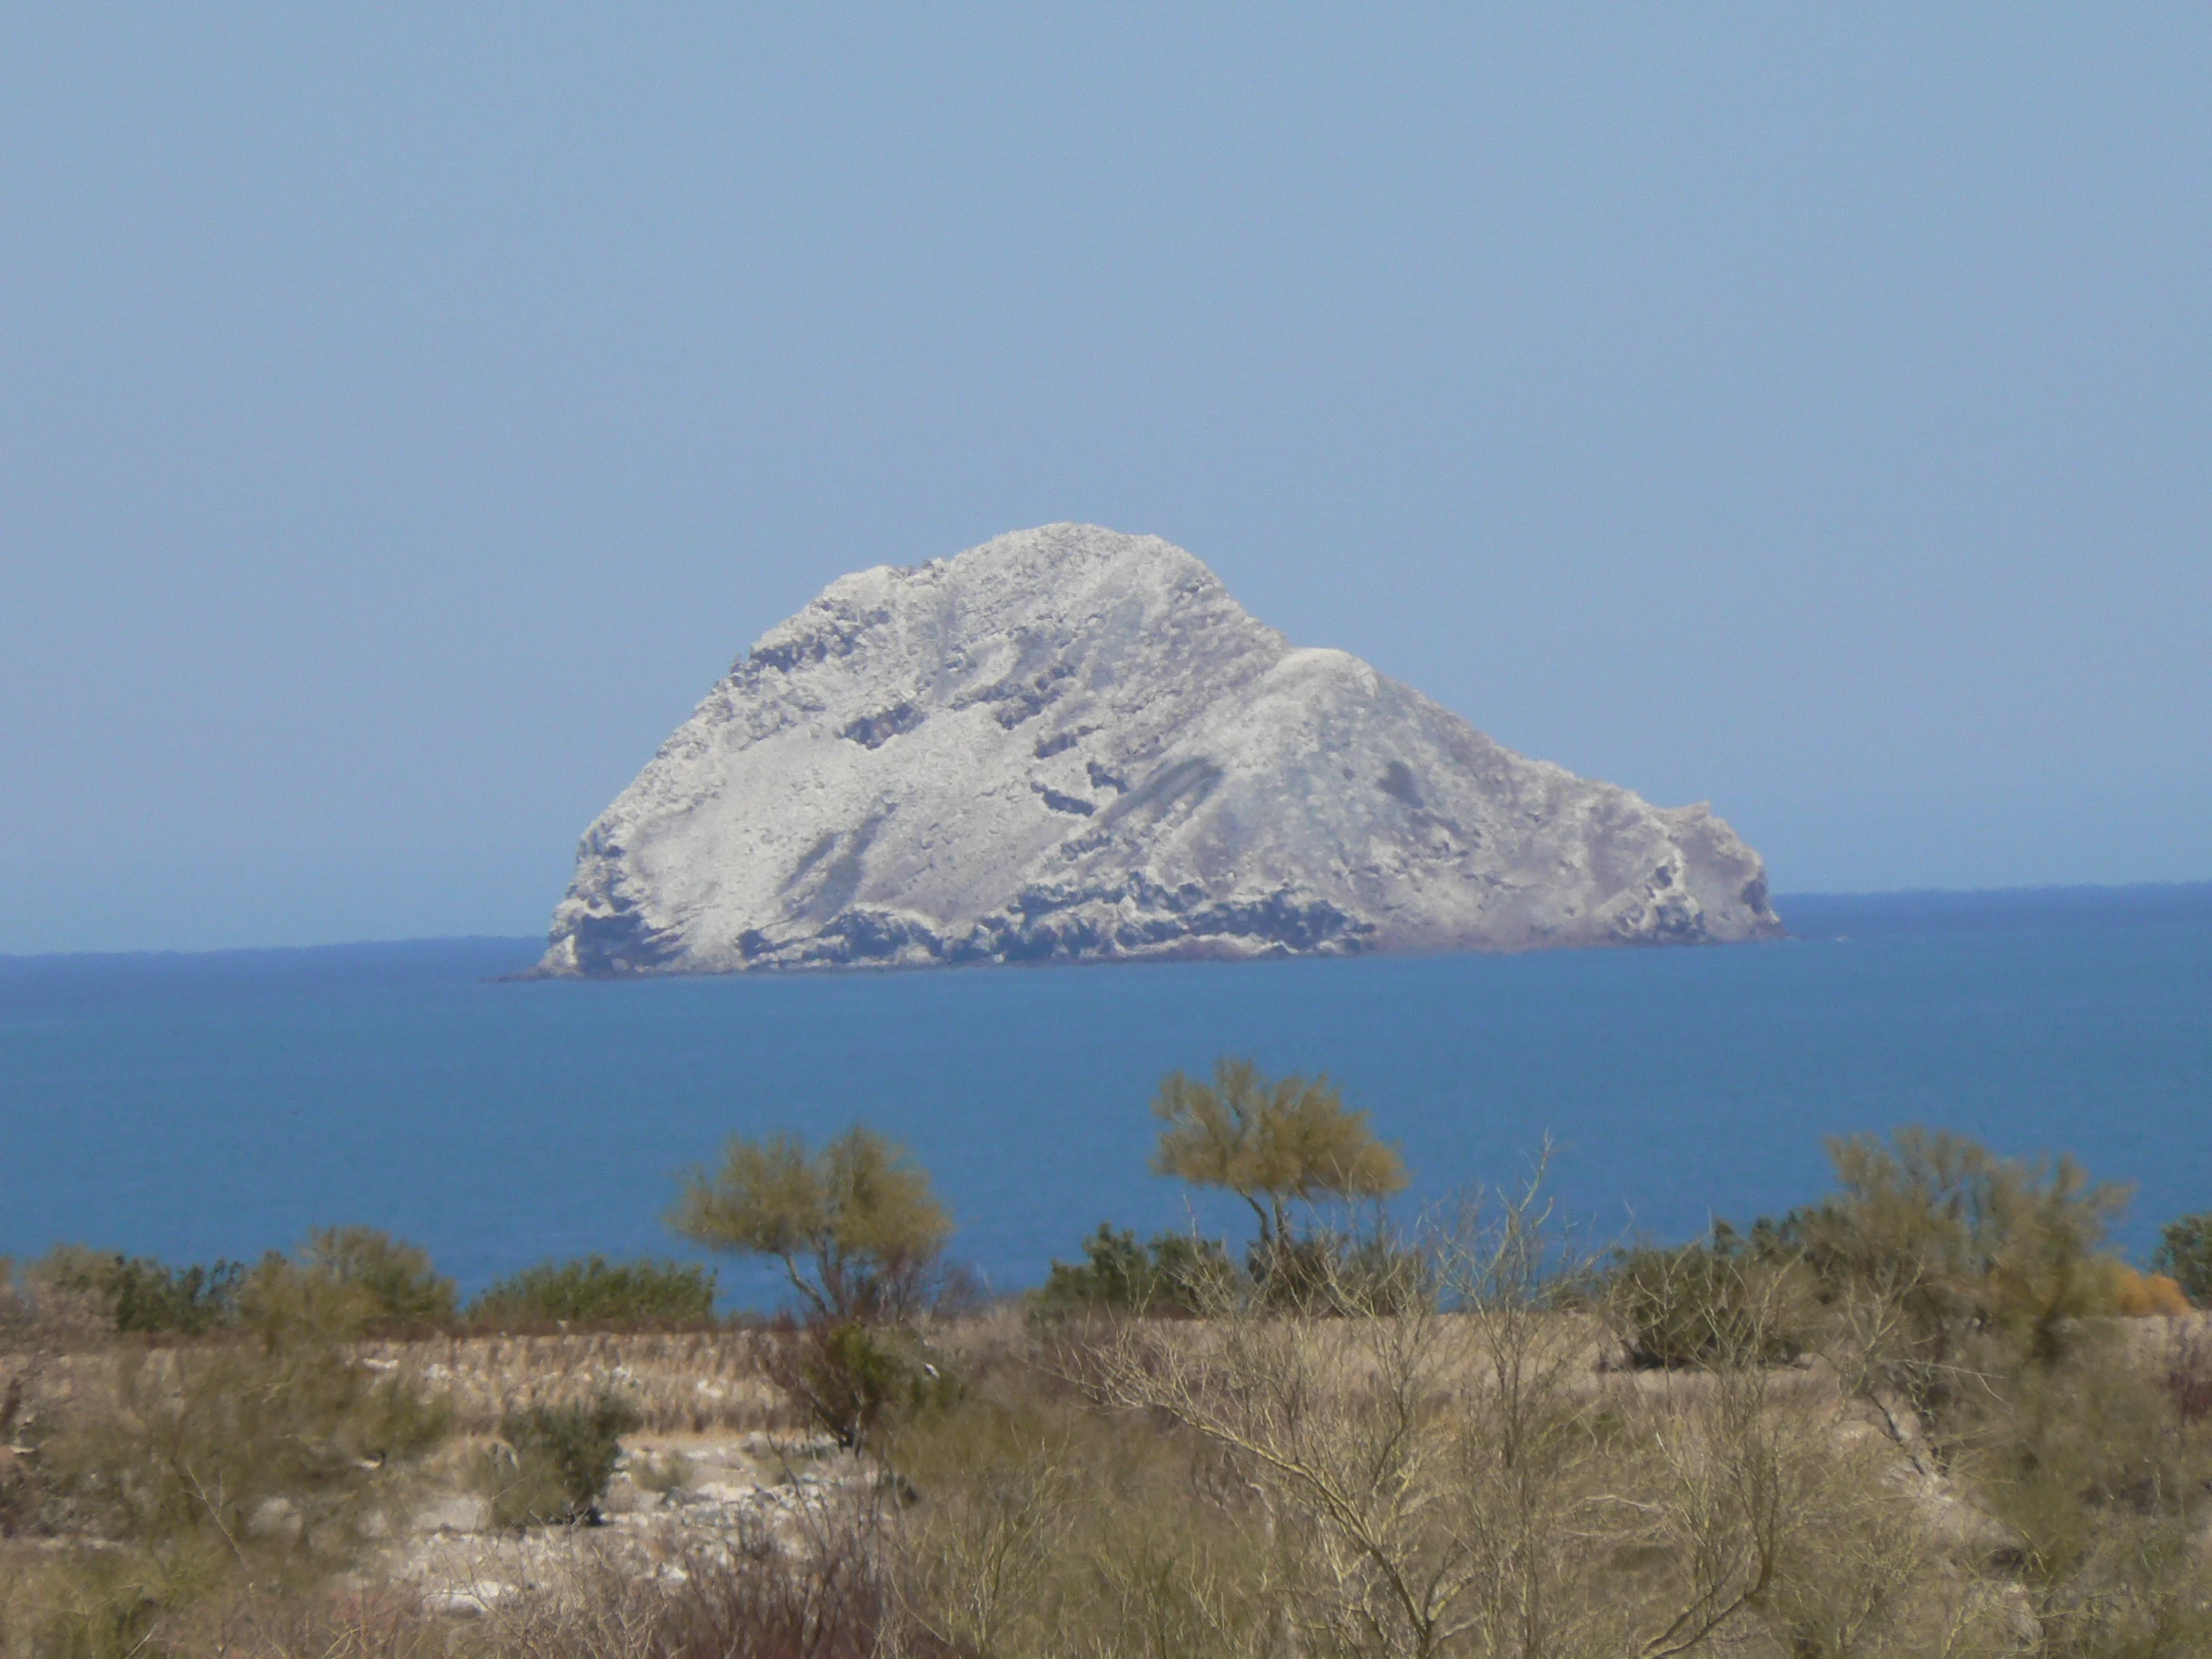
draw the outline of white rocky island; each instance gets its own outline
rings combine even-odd
[[[1780,933],[1759,856],[1703,805],[1671,810],[1503,749],[1458,717],[1341,650],[1299,649],[1247,614],[1199,559],[1159,539],[1064,523],[1013,533],[943,561],[849,574],[756,644],[585,834],[572,887],[555,912],[542,974],[599,975],[835,966],[1283,955],[1745,940]]]

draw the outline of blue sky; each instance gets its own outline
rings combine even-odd
[[[1071,517],[1170,536],[1297,642],[1351,648],[1517,748],[1673,803],[1710,798],[1765,854],[1780,891],[2212,877],[2212,469],[2208,464],[2212,15],[2201,8],[624,8],[8,7],[0,28],[0,950],[206,946],[542,928],[585,826],[749,641],[846,568],[926,560],[1018,526]]]

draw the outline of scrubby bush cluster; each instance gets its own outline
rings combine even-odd
[[[709,1325],[715,1318],[716,1274],[700,1266],[648,1260],[616,1264],[597,1254],[577,1261],[542,1263],[493,1284],[468,1303],[467,1322],[478,1327],[509,1328],[548,1325],[598,1326],[631,1330]]]
[[[196,1335],[237,1323],[246,1270],[243,1264],[220,1260],[214,1264],[173,1267],[152,1258],[133,1258],[65,1247],[53,1251],[34,1271],[34,1278],[59,1291],[83,1296],[122,1332]]]
[[[437,1274],[425,1252],[378,1230],[355,1227],[316,1231],[294,1255],[270,1252],[253,1268],[234,1262],[182,1266],[71,1247],[59,1248],[32,1270],[33,1278],[63,1292],[82,1295],[122,1333],[198,1336],[227,1329],[256,1328],[310,1317],[347,1333],[450,1325],[456,1316],[455,1286]]]
[[[1140,1244],[1133,1232],[1102,1223],[1095,1234],[1082,1242],[1083,1263],[1071,1265],[1054,1261],[1038,1297],[1039,1308],[1050,1313],[1112,1312],[1163,1317],[1191,1317],[1218,1297],[1237,1272],[1225,1247],[1216,1241],[1174,1232],[1158,1234],[1147,1244]]]
[[[740,1141],[687,1184],[673,1221],[690,1239],[779,1261],[802,1311],[758,1334],[760,1362],[840,1475],[792,1490],[780,1522],[638,1560],[587,1542],[637,1414],[620,1392],[516,1405],[469,1455],[499,1526],[571,1528],[527,1589],[460,1623],[388,1594],[335,1599],[450,1424],[437,1399],[363,1359],[360,1335],[450,1325],[453,1294],[420,1254],[375,1234],[331,1233],[250,1270],[182,1270],[75,1253],[0,1297],[12,1354],[40,1355],[38,1284],[99,1312],[111,1346],[35,1411],[0,1396],[0,1525],[75,1546],[0,1557],[0,1658],[230,1653],[514,1659],[859,1658],[1633,1659],[2168,1659],[2212,1653],[2212,1334],[2185,1306],[2206,1228],[2178,1222],[2147,1276],[2104,1249],[2122,1195],[2064,1161],[2025,1164],[1935,1132],[1836,1142],[1834,1191],[1813,1206],[1689,1243],[1585,1253],[1550,1219],[1540,1181],[1401,1231],[1372,1208],[1404,1183],[1396,1158],[1328,1086],[1235,1066],[1162,1086],[1160,1169],[1246,1198],[1256,1221],[1248,1244],[1100,1228],[1022,1309],[975,1309],[942,1262],[951,1220],[904,1152],[862,1128],[815,1149],[793,1137]],[[484,1322],[679,1323],[713,1298],[700,1270],[591,1260],[517,1275],[469,1309]],[[682,1458],[632,1458],[638,1486],[684,1481]]]
[[[1865,1135],[1831,1143],[1838,1190],[1826,1200],[1742,1231],[1720,1221],[1708,1241],[1674,1249],[1634,1248],[1615,1252],[1606,1281],[1605,1307],[1636,1365],[1696,1365],[1721,1340],[1735,1340],[1755,1314],[1764,1324],[1770,1362],[1828,1346],[1874,1319],[1883,1320],[1882,1343],[1861,1345],[1882,1357],[1887,1379],[1923,1410],[1938,1406],[1979,1376],[1974,1365],[1992,1355],[2056,1360],[2090,1319],[2185,1313],[2190,1305],[2173,1278],[2140,1274],[2102,1249],[2108,1226],[2126,1204],[2125,1189],[2092,1182],[2070,1159],[2021,1163],[1951,1134],[1908,1128],[1888,1143]]]
[[[23,1531],[91,1541],[40,1560],[43,1572],[0,1576],[0,1653],[35,1655],[187,1654],[196,1651],[185,1632],[213,1600],[245,1591],[312,1595],[389,1526],[421,1461],[444,1440],[450,1421],[442,1403],[411,1383],[361,1366],[346,1345],[361,1330],[363,1298],[347,1280],[265,1263],[238,1286],[235,1304],[193,1340],[67,1354],[68,1378],[27,1400],[25,1384],[58,1360],[44,1341],[10,1367],[0,1477],[13,1471],[13,1501],[0,1506],[0,1542]],[[138,1264],[95,1284],[91,1292],[109,1297],[115,1323],[142,1334],[145,1304],[119,1296],[162,1281]],[[159,1330],[176,1336],[183,1315],[198,1323],[206,1297],[174,1296]],[[196,1284],[190,1274],[168,1276],[171,1288]]]
[[[1220,1242],[1101,1228],[1037,1295],[1026,1338],[965,1353],[958,1386],[925,1396],[879,1388],[869,1434],[850,1437],[921,1500],[875,1518],[878,1568],[894,1589],[883,1652],[1126,1654],[2194,1654],[2212,1650],[2212,1589],[2200,1540],[2212,1515],[2212,1357],[2195,1335],[2148,1352],[2122,1316],[2185,1309],[2178,1278],[2137,1274],[2101,1247],[2124,1196],[2066,1162],[2022,1164],[1952,1136],[1912,1131],[1836,1143],[1837,1191],[1816,1206],[1684,1247],[1632,1247],[1596,1260],[1569,1256],[1534,1193],[1408,1243],[1382,1228],[1322,1225],[1319,1205],[1382,1197],[1403,1177],[1332,1092],[1229,1065],[1207,1086],[1171,1078],[1154,1110],[1167,1123],[1157,1168],[1246,1198],[1258,1229],[1241,1265]],[[842,1373],[864,1378],[888,1341],[879,1324]],[[2159,1265],[2184,1267],[2186,1230]]]
[[[621,1438],[641,1425],[638,1411],[618,1395],[604,1390],[590,1401],[567,1405],[532,1405],[508,1412],[499,1425],[499,1441],[486,1456],[482,1475],[492,1500],[492,1516],[496,1525],[518,1527],[594,1520],[622,1452]]]
[[[647,1259],[613,1262],[603,1256],[540,1263],[494,1283],[461,1307],[453,1281],[439,1274],[423,1249],[372,1228],[352,1227],[317,1231],[292,1255],[271,1252],[253,1267],[234,1261],[182,1265],[71,1246],[58,1248],[26,1272],[32,1284],[80,1299],[121,1334],[193,1337],[256,1326],[309,1302],[352,1332],[396,1334],[434,1330],[496,1330],[578,1326],[637,1331],[709,1326],[716,1321],[717,1275],[705,1266]]]

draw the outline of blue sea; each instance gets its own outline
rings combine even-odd
[[[2063,1150],[2138,1191],[2121,1243],[2142,1255],[2165,1219],[2212,1206],[2212,885],[1781,899],[1792,940],[1738,947],[1226,964],[1158,964],[587,983],[499,983],[536,957],[536,940],[464,939],[207,954],[0,958],[0,1253],[34,1255],[63,1240],[177,1259],[248,1258],[332,1223],[371,1223],[422,1243],[468,1289],[549,1255],[681,1253],[661,1219],[682,1175],[734,1133],[794,1128],[819,1137],[863,1119],[909,1144],[959,1220],[955,1251],[1001,1290],[1033,1284],[1103,1219],[1149,1231],[1190,1221],[1189,1194],[1148,1172],[1151,1092],[1164,1072],[1248,1054],[1272,1072],[1326,1070],[1401,1150],[1416,1179],[1404,1212],[1521,1178],[1548,1139],[1559,1210],[1603,1239],[1697,1235],[1712,1217],[1777,1213],[1825,1190],[1824,1137],[1915,1122],[1953,1127],[2016,1155]],[[733,1265],[722,1284],[739,1304],[773,1301],[771,1280]],[[1241,1205],[1198,1205],[1199,1224],[1242,1235]]]

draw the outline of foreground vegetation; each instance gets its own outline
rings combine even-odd
[[[1553,1221],[1537,1167],[1527,1182],[1400,1233],[1372,1208],[1404,1184],[1398,1160],[1323,1081],[1269,1079],[1235,1065],[1162,1086],[1159,1169],[1245,1197],[1256,1226],[1247,1243],[1101,1229],[1028,1300],[986,1307],[943,1261],[951,1227],[922,1170],[864,1128],[818,1149],[790,1136],[740,1142],[685,1186],[671,1220],[687,1238],[781,1262],[804,1317],[711,1330],[712,1279],[670,1264],[548,1263],[463,1306],[421,1252],[364,1230],[329,1232],[250,1268],[177,1269],[72,1250],[0,1279],[0,1655],[758,1655],[1557,1656],[2174,1656],[2212,1653],[2212,1340],[2189,1302],[2212,1291],[2212,1220],[2174,1223],[2150,1275],[2103,1249],[2123,1195],[2066,1163],[2022,1164],[1937,1132],[1838,1142],[1834,1192],[1814,1206],[1681,1245],[1590,1251]],[[477,1494],[485,1536],[530,1541],[529,1575],[454,1612],[402,1568],[411,1519],[440,1490]],[[693,1450],[744,1431],[777,1501],[682,1525]],[[603,1525],[612,1485],[665,1526]]]

